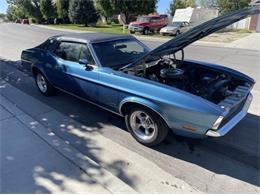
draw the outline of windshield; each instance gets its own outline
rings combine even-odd
[[[129,64],[133,62],[147,53],[148,53],[148,49],[143,45],[134,39],[122,39],[120,40],[110,41],[106,42],[96,43],[93,44],[93,48],[102,66],[107,67],[121,67],[125,65]]]
[[[139,22],[150,22],[150,19],[152,18],[148,17],[138,17],[137,20]]]
[[[181,22],[174,22],[168,26],[174,27],[178,27],[183,23]]]

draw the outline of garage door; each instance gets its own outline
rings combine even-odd
[[[260,34],[260,15],[258,15],[257,23],[256,28],[256,32],[259,32]]]

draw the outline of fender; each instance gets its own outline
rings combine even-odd
[[[168,126],[169,127],[171,127],[167,119],[167,117],[162,111],[159,106],[158,106],[154,103],[153,102],[146,99],[140,98],[141,97],[129,96],[131,97],[127,97],[122,100],[119,105],[119,112],[121,116],[123,116],[122,109],[123,105],[127,103],[134,103],[139,104],[148,108],[152,110],[160,116],[165,122]]]

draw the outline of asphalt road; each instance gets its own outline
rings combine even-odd
[[[100,129],[100,133],[106,137],[135,152],[140,154],[173,175],[184,180],[190,184],[205,192],[216,193],[231,193],[237,192],[260,193],[259,158],[260,149],[259,118],[259,109],[260,102],[257,95],[251,107],[250,112],[229,134],[224,137],[216,139],[195,140],[178,137],[170,134],[165,142],[159,146],[152,148],[147,148],[135,142],[125,130],[123,119],[115,115],[62,93],[51,99],[41,96],[34,86],[33,79],[26,73],[18,68],[21,50],[32,47],[40,43],[50,36],[58,34],[65,34],[65,32],[58,31],[40,28],[35,26],[28,26],[16,24],[0,24],[0,70],[1,76],[11,84],[28,94],[47,104],[53,108],[77,120],[87,126],[94,126],[98,123],[104,124],[105,128]],[[193,45],[185,49],[186,57],[190,59],[197,59],[221,64],[241,71],[253,77],[257,83],[254,88],[254,93],[260,95],[260,56],[259,51],[222,48]],[[75,146],[80,152],[87,153],[85,146],[74,142],[72,137],[61,132],[55,132]],[[149,46],[153,48],[161,44],[159,41],[143,41]]]

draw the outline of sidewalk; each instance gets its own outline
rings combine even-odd
[[[83,157],[71,147],[26,114],[4,97],[0,96],[1,102],[0,110],[1,150],[1,174],[0,193],[135,193],[135,191],[115,177],[105,171],[95,163],[90,160],[85,158],[84,164],[93,172],[104,173],[103,179],[107,179],[107,183],[101,181],[83,171],[83,170],[76,162],[82,161]]]
[[[0,193],[198,193],[198,191],[183,181],[172,176],[141,156],[106,138],[93,129],[86,127],[70,118],[67,117],[16,88],[5,82],[0,80],[1,93],[0,100],[1,115],[0,120],[1,152],[0,156],[1,160],[0,182]],[[68,133],[86,141],[86,153],[91,154],[87,156],[78,150],[67,141],[63,139]],[[55,133],[57,129],[61,130],[64,134],[60,135]]]
[[[241,48],[255,50],[260,50],[260,33],[253,33],[243,38],[230,43],[229,46],[235,48]]]

